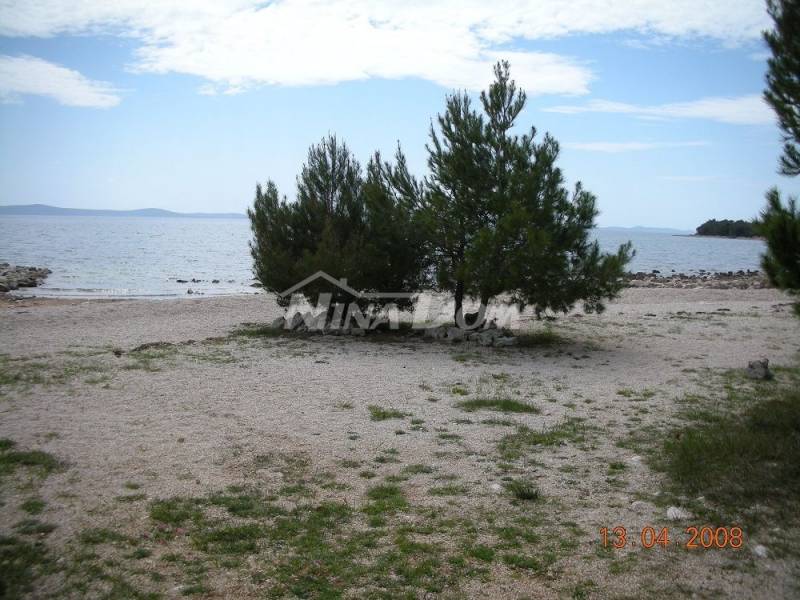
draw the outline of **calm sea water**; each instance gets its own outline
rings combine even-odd
[[[181,218],[4,216],[0,218],[0,262],[50,268],[53,272],[41,287],[34,290],[37,295],[66,296],[138,296],[161,297],[187,296],[187,289],[207,295],[254,293],[248,244],[250,237],[249,221],[245,219],[203,219]],[[629,270],[670,272],[723,271],[757,269],[764,246],[762,241],[686,237],[638,231],[599,230],[594,233],[604,250],[610,250],[630,239],[638,252]],[[179,278],[190,283],[178,283]],[[191,279],[203,280],[192,284]]]

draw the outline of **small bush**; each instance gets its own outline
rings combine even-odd
[[[407,416],[403,412],[393,409],[388,409],[374,405],[370,405],[368,408],[371,420],[376,421],[380,421],[399,418],[401,419]]]
[[[478,398],[459,402],[455,405],[468,412],[472,412],[483,409],[509,413],[529,413],[536,414],[540,412],[538,408],[532,405],[514,399],[506,398]]]
[[[537,501],[540,497],[540,493],[536,486],[527,481],[521,480],[514,480],[507,483],[505,487],[517,500],[526,501]]]

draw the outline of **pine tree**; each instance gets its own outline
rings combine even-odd
[[[784,134],[783,154],[780,159],[780,173],[789,176],[800,176],[800,71],[800,2],[796,0],[767,0],[767,9],[774,22],[774,30],[764,32],[764,37],[772,53],[768,62],[767,87],[765,98],[775,111],[779,125]],[[787,290],[791,293],[800,293],[800,217],[795,198],[789,198],[788,205],[784,207],[776,187],[767,192],[767,205],[760,215],[759,230],[766,240],[767,252],[762,258],[762,265],[770,280],[776,287]],[[796,303],[795,310],[800,317],[800,303]]]
[[[767,88],[763,96],[776,113],[779,125],[784,135],[784,143],[783,154],[780,159],[780,172],[785,175],[795,176],[800,174],[800,94],[800,0],[767,0],[767,9],[774,22],[774,30],[764,32],[764,38],[773,55],[768,61]]]
[[[421,186],[408,172],[404,155],[398,147],[395,165],[382,161],[377,153],[369,162],[365,176],[361,166],[346,145],[333,136],[329,136],[309,149],[308,157],[297,179],[297,197],[294,203],[280,198],[276,185],[270,180],[265,186],[257,185],[254,205],[248,212],[253,233],[251,249],[256,277],[267,291],[278,294],[320,270],[338,279],[346,279],[348,286],[362,292],[412,292],[421,289],[425,243],[415,222]],[[349,304],[355,299],[324,279],[310,282],[301,292],[312,301],[322,293],[331,293],[333,303]],[[279,305],[288,306],[290,298],[278,296]]]
[[[473,110],[467,93],[456,93],[448,98],[445,113],[438,118],[439,133],[432,127],[428,149],[431,174],[427,182],[425,217],[435,253],[434,259],[439,286],[455,294],[455,323],[463,323],[463,297],[474,296],[484,305],[501,293],[511,294],[512,300],[533,306],[537,314],[550,310],[565,312],[582,300],[587,311],[602,310],[604,300],[614,298],[620,290],[625,266],[633,255],[630,244],[622,245],[615,254],[601,254],[597,243],[588,240],[597,213],[593,196],[578,183],[570,196],[560,170],[555,166],[559,151],[557,142],[547,134],[541,143],[535,143],[535,128],[520,137],[511,131],[527,100],[511,79],[507,61],[495,66],[495,82],[480,96],[485,117]]]
[[[787,206],[783,206],[778,189],[774,188],[767,192],[767,206],[761,213],[758,227],[760,232],[765,238],[767,245],[767,251],[762,258],[762,266],[772,284],[793,294],[800,294],[800,207],[798,207],[796,198],[789,198]],[[800,317],[800,303],[795,303],[794,307],[796,314]]]

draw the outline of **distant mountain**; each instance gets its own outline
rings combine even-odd
[[[30,205],[14,205],[0,206],[0,215],[64,216],[75,216],[134,217],[191,218],[246,218],[246,215],[238,213],[180,213],[154,208],[131,210],[80,209],[58,207],[41,204],[32,204]]]
[[[692,234],[691,230],[685,230],[670,228],[647,227],[641,226],[635,226],[633,227],[599,227],[596,229],[601,229],[607,231],[630,232],[655,233],[678,235]]]

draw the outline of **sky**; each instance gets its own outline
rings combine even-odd
[[[255,184],[271,178],[290,199],[309,146],[331,132],[345,141],[364,164],[375,149],[390,156],[399,142],[415,175],[425,176],[429,127],[444,107],[447,94],[462,89],[476,96],[492,80],[492,64],[507,58],[513,79],[528,93],[528,103],[518,122],[521,132],[533,126],[561,142],[560,165],[570,185],[579,180],[598,197],[600,226],[647,226],[692,229],[709,218],[752,218],[761,210],[768,187],[800,195],[800,180],[776,174],[782,139],[771,109],[761,100],[768,53],[760,32],[771,25],[762,0],[607,0],[381,1],[123,0],[109,1],[0,0],[0,204],[44,203],[63,207],[128,209],[154,207],[184,212],[243,212],[252,202]]]

